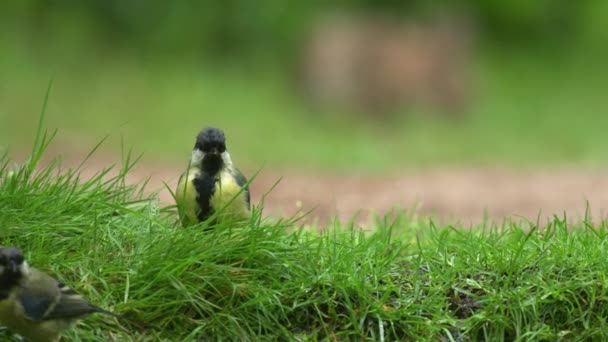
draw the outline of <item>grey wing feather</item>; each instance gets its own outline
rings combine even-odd
[[[92,305],[75,291],[67,287],[63,284],[50,277],[43,280],[53,280],[48,290],[44,291],[35,291],[29,286],[22,287],[18,297],[24,311],[26,318],[36,321],[47,320],[76,318],[93,312],[104,311]]]
[[[95,312],[101,312],[101,310],[90,304],[88,302],[78,295],[76,296],[63,296],[60,300],[55,306],[44,318],[45,320],[60,319],[71,318],[75,318],[79,317]]]
[[[61,292],[55,279],[33,268],[27,282],[19,287],[17,291],[16,299],[22,306],[25,317],[32,320],[43,320],[49,311],[51,311],[60,299]]]
[[[46,297],[36,297],[29,294],[25,291],[22,296],[19,297],[19,302],[23,308],[24,314],[26,318],[31,320],[38,321],[46,319],[46,314],[49,310],[54,304],[53,299]]]
[[[43,319],[73,318],[79,317],[93,312],[104,311],[92,305],[84,298],[74,290],[64,285],[63,283],[57,282],[61,294],[59,300],[53,308],[47,314]]]
[[[235,168],[234,176],[238,185],[241,187],[245,187],[243,191],[245,192],[246,200],[248,209],[250,209],[250,194],[248,186],[246,187],[247,183],[247,179],[245,177],[240,171],[239,169]]]

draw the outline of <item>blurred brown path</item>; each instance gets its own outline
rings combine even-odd
[[[367,223],[370,213],[386,213],[395,208],[413,211],[421,215],[433,215],[445,224],[461,223],[465,226],[482,222],[485,216],[499,223],[507,216],[519,220],[522,216],[535,222],[540,212],[542,222],[556,214],[562,217],[565,210],[570,221],[579,221],[584,215],[588,200],[594,221],[606,217],[604,208],[608,208],[608,169],[548,168],[517,170],[502,168],[444,168],[418,170],[410,169],[385,175],[342,175],[336,172],[301,172],[286,170],[282,171],[263,169],[251,185],[252,203],[258,203],[264,194],[268,193],[265,199],[265,214],[273,216],[292,216],[300,210],[316,208],[309,218],[318,218],[321,224],[336,216],[346,222],[356,215],[359,223]],[[150,176],[147,191],[159,190],[160,199],[163,204],[169,204],[173,201],[168,190],[164,188],[163,181],[174,189],[184,165],[152,162],[143,158],[127,176],[127,182],[139,182]],[[116,157],[96,157],[84,164],[83,177],[91,176],[117,159]],[[83,158],[67,158],[62,159],[62,167],[76,167]],[[272,192],[267,193],[280,178],[281,179]],[[254,170],[244,170],[246,175],[251,176]]]
[[[512,216],[518,220],[520,215],[536,222],[539,212],[543,221],[555,214],[562,216],[565,210],[571,220],[580,220],[584,215],[588,200],[594,220],[605,217],[603,208],[608,207],[608,170],[529,170],[523,171],[488,169],[443,169],[429,170],[409,170],[384,176],[376,175],[343,175],[327,173],[314,173],[262,171],[251,184],[252,202],[257,204],[264,194],[268,193],[265,199],[265,213],[275,216],[290,216],[301,210],[316,208],[312,214],[322,223],[335,216],[346,222],[356,215],[361,224],[367,221],[370,213],[385,213],[394,208],[413,210],[422,215],[432,214],[444,223],[461,223],[465,225],[479,223],[484,219],[484,215],[500,223],[506,217]],[[131,176],[134,181],[140,176],[151,176],[151,188],[161,188],[163,179],[174,188],[180,171],[180,167],[153,167],[139,166]],[[160,192],[161,201],[167,203],[172,200],[168,191],[164,190]],[[272,191],[267,193],[279,179],[281,180]]]

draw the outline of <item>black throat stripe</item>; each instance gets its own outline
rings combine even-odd
[[[209,216],[213,214],[213,211],[210,204],[210,200],[214,193],[215,189],[216,178],[204,172],[198,177],[193,180],[193,183],[198,195],[197,200],[200,210],[198,214],[198,218],[200,222],[206,220]]]

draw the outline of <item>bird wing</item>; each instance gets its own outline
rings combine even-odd
[[[61,291],[57,285],[57,281],[51,277],[37,270],[31,269],[30,274],[27,279],[27,281],[20,286],[16,294],[16,299],[21,306],[25,317],[35,321],[44,320],[47,314],[56,306],[60,299],[61,295]]]
[[[243,188],[244,188],[245,195],[248,209],[250,209],[250,194],[249,189],[247,185],[247,180],[246,178],[237,167],[234,170],[234,176],[238,185]]]
[[[41,272],[36,271],[32,273],[28,282],[22,286],[18,297],[26,318],[37,321],[44,320],[49,320],[65,318],[74,318],[101,310],[91,304],[79,294],[72,289],[59,282],[55,279]]]
[[[59,282],[56,282],[61,294],[59,300],[53,308],[45,315],[44,319],[73,318],[79,317],[94,312],[102,311],[102,310],[92,305],[82,296],[72,289]]]

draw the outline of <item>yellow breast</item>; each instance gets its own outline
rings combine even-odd
[[[198,219],[197,215],[200,209],[197,200],[198,195],[193,182],[194,179],[199,176],[200,170],[196,168],[191,168],[187,173],[183,174],[179,182],[176,192],[176,201],[178,208],[178,212],[184,226],[197,223]]]
[[[223,209],[222,213],[218,216],[223,217],[228,216],[238,218],[247,218],[250,214],[247,204],[245,193],[237,183],[235,179],[228,170],[220,172],[219,180],[216,184],[214,193],[210,201],[211,208],[217,211]]]

